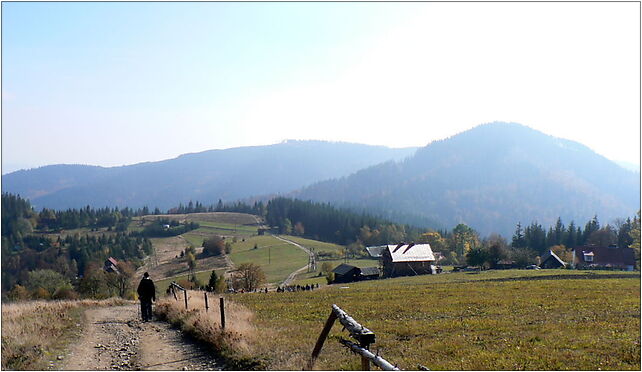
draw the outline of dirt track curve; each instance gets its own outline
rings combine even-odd
[[[85,323],[82,336],[71,348],[61,369],[66,370],[222,370],[222,364],[214,358],[212,354],[203,347],[183,337],[180,331],[172,328],[167,322],[153,321],[144,323],[140,321],[139,306],[133,305],[106,307],[88,309],[85,313]]]
[[[297,275],[304,272],[308,269],[308,264],[298,269],[290,274],[281,284],[283,286],[288,286],[293,282]],[[310,250],[303,246],[295,242],[281,237],[276,235],[271,235],[275,238],[285,242],[293,245],[301,249],[307,253],[312,258],[313,254]]]

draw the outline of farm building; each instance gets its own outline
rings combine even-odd
[[[561,268],[566,267],[566,263],[557,256],[553,251],[549,249],[545,254],[541,256],[541,263],[539,266],[544,269]]]
[[[623,248],[612,245],[607,247],[601,246],[582,246],[576,247],[573,251],[573,267],[578,269],[593,268],[616,269],[631,271],[635,269],[635,256],[632,248]]]
[[[512,260],[505,259],[497,261],[494,267],[496,269],[510,269],[517,268],[517,264]]]
[[[332,270],[335,275],[334,283],[345,283],[357,281],[360,279],[361,269],[357,267],[351,265],[345,264],[341,264]]]
[[[360,280],[365,280],[378,279],[380,275],[380,271],[379,268],[375,267],[368,267],[364,268],[360,268]]]
[[[389,245],[383,250],[382,257],[385,277],[389,277],[426,274],[431,274],[435,272],[434,262],[435,258],[429,244],[402,244],[394,245]]]
[[[387,249],[388,245],[382,245],[380,246],[376,246],[366,247],[366,249],[371,258],[381,258],[384,249]]]

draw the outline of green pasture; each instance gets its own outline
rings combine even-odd
[[[438,370],[640,370],[640,272],[552,270],[507,270],[503,271],[463,272],[379,280],[328,286],[321,290],[290,293],[271,293],[260,296],[249,294],[237,295],[232,298],[255,312],[258,337],[262,342],[255,346],[257,355],[268,362],[268,369],[293,369],[305,362],[330,312],[331,304],[336,304],[376,334],[376,342],[371,349],[402,369],[415,370],[421,365]],[[338,337],[349,337],[338,323],[333,328],[314,369],[329,370],[360,370],[360,358],[346,351],[337,341]]]
[[[197,221],[201,227],[208,228],[221,231],[226,231],[228,234],[233,233],[233,235],[257,235],[257,226],[251,226],[218,222],[204,221]]]
[[[195,247],[201,247],[205,237],[201,235],[197,235],[191,232],[186,233],[182,234],[182,237],[190,244]]]
[[[232,261],[237,265],[245,263],[253,263],[261,266],[266,275],[268,283],[278,283],[285,279],[291,273],[308,263],[308,255],[301,249],[291,244],[282,241],[270,236],[257,236],[232,244],[232,252],[229,256]],[[253,249],[256,243],[258,249]]]
[[[335,254],[339,256],[343,254],[344,247],[338,244],[323,242],[294,236],[284,235],[282,237],[289,240],[293,241],[309,249],[313,249],[315,252],[319,253],[323,252]]]

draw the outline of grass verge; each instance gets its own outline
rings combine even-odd
[[[56,301],[31,301],[2,304],[2,352],[1,365],[3,370],[42,370],[50,367],[50,361],[57,360],[57,356],[61,355],[80,330],[82,310],[91,306],[114,306],[127,302],[116,298],[105,300]]]
[[[210,309],[206,313],[203,291],[188,291],[189,309],[185,309],[182,294],[178,293],[180,299],[176,300],[172,297],[166,297],[159,300],[156,304],[154,312],[161,319],[167,321],[195,339],[210,346],[226,363],[226,369],[237,370],[265,370],[265,362],[254,356],[254,352],[256,340],[256,330],[252,323],[254,314],[245,307],[227,299],[225,303],[226,325],[225,330],[221,329],[218,296],[212,294],[209,300]]]

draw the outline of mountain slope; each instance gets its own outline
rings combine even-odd
[[[174,159],[111,168],[77,165],[56,165],[15,172],[2,176],[3,191],[15,193],[30,199],[35,207],[63,208],[91,206],[141,207],[145,205],[165,209],[194,199],[205,203],[215,203],[219,198],[228,201],[262,194],[283,193],[329,178],[345,176],[359,169],[391,159],[401,159],[413,154],[416,148],[392,149],[386,147],[334,142],[312,141],[288,141],[279,144],[208,151],[182,155]]]
[[[550,136],[518,124],[508,123],[492,123],[482,125],[447,139],[434,142],[416,152],[414,156],[400,162],[389,162],[371,167],[339,180],[324,181],[294,193],[297,198],[326,202],[359,209],[365,209],[398,221],[439,228],[450,228],[461,222],[468,224],[484,234],[496,232],[511,236],[517,222],[528,223],[535,220],[545,225],[552,224],[559,215],[567,224],[572,220],[582,223],[597,214],[602,221],[607,222],[613,218],[631,216],[638,210],[640,201],[639,175],[624,169],[579,143]]]

